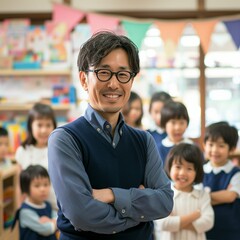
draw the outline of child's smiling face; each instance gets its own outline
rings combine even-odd
[[[181,159],[180,161],[178,160],[179,161],[174,160],[172,164],[170,172],[170,176],[172,180],[174,183],[174,187],[178,190],[186,192],[190,192],[192,191],[192,187],[194,183],[196,176],[196,171],[194,167],[194,164],[186,161],[187,160]]]
[[[223,138],[219,137],[218,139],[213,141],[211,138],[207,140],[204,147],[205,151],[205,155],[206,159],[208,159],[214,167],[219,167],[224,165],[227,163],[230,152],[230,150],[229,145],[225,142],[224,142]]]

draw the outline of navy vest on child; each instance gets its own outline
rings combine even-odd
[[[214,226],[211,230],[206,233],[208,239],[217,240],[239,240],[240,238],[240,199],[238,198],[232,203],[221,204],[213,206],[215,217]],[[238,172],[240,171],[240,168],[235,167],[228,173],[222,171],[217,174],[212,173],[214,172],[205,173],[203,182],[204,186],[210,187],[212,192],[227,189],[232,177]]]
[[[166,132],[160,133],[156,130],[153,131],[149,130],[148,131],[153,137],[157,145],[159,145],[164,138],[167,137],[167,133]]]
[[[48,236],[44,236],[40,235],[36,232],[35,232],[28,228],[22,228],[19,222],[20,230],[20,240],[41,240],[57,240],[55,233]],[[38,214],[40,216],[38,217],[45,216],[46,216],[50,218],[53,216],[51,216],[52,210],[51,206],[48,202],[44,202],[46,203],[46,207],[44,208],[35,208],[25,203],[22,204],[20,210],[21,212],[21,209],[28,209],[32,210]]]
[[[144,175],[147,156],[146,139],[146,135],[141,131],[132,128],[124,124],[122,136],[118,144],[115,148],[89,124],[83,116],[72,122],[61,127],[71,134],[77,143],[83,155],[83,163],[92,187],[98,189],[112,187],[127,189],[134,187],[138,188],[140,184],[144,184]],[[59,207],[58,222],[58,227],[64,235],[69,237],[69,239],[88,240],[136,240],[150,240],[153,229],[153,222],[145,222],[124,231],[114,234],[115,235],[100,234],[88,231],[75,231],[69,220],[65,218]]]

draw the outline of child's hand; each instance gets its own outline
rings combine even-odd
[[[198,208],[194,213],[193,211],[193,215],[195,219],[197,219],[201,217],[201,212]]]
[[[41,223],[52,222],[52,219],[46,216],[43,216],[39,218],[39,222]]]

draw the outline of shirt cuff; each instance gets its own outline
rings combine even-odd
[[[130,217],[131,202],[130,191],[130,190],[123,189],[117,188],[111,188],[113,192],[115,199],[114,203],[113,205],[116,210],[120,213],[122,217],[127,218],[125,217]]]

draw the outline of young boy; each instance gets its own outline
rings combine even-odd
[[[235,240],[240,240],[240,198],[240,169],[234,166],[232,162],[229,159],[229,154],[235,150],[238,140],[238,133],[236,128],[231,126],[226,122],[219,122],[210,125],[206,129],[204,141],[205,155],[207,160],[210,160],[204,166],[204,170],[205,174],[203,182],[205,189],[210,190],[211,200],[215,215],[215,223],[213,228],[207,234],[207,239],[220,240],[224,240],[228,239]]]
[[[50,189],[50,179],[47,170],[43,167],[39,165],[30,165],[27,169],[22,171],[20,175],[20,183],[21,191],[27,195],[27,197],[17,212],[13,226],[14,227],[16,220],[19,220],[20,234],[20,240],[27,240],[32,239],[36,240],[40,239],[49,240],[56,240],[56,214],[52,210],[51,205],[46,200],[48,197]]]
[[[10,165],[11,167],[11,161],[6,157],[8,153],[9,149],[9,141],[8,132],[5,128],[1,127],[0,128],[0,169],[4,169],[9,167]]]

